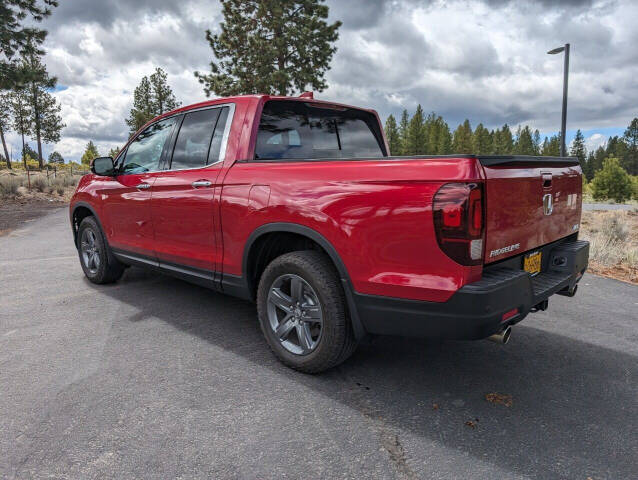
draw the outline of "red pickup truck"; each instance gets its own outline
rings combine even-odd
[[[70,204],[70,218],[82,268],[89,280],[97,284],[117,281],[129,265],[149,267],[229,294],[256,301],[259,321],[270,348],[287,365],[306,372],[320,372],[345,360],[366,334],[389,334],[454,339],[493,338],[505,342],[511,328],[530,312],[547,309],[548,297],[556,293],[572,297],[588,263],[588,243],[578,239],[581,210],[581,170],[575,158],[462,155],[391,157],[376,111],[315,100],[306,93],[297,98],[254,95],[220,99],[188,106],[155,118],[134,135],[116,158],[104,157],[93,160],[90,174],[83,177]]]

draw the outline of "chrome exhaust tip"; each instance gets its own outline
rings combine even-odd
[[[510,338],[511,334],[511,330],[512,330],[510,326],[507,326],[505,329],[500,332],[487,337],[487,339],[493,342],[498,343],[503,345],[507,344]]]
[[[561,295],[569,297],[574,297],[577,292],[578,288],[578,283],[571,288],[567,288],[564,290],[557,292],[560,296]]]

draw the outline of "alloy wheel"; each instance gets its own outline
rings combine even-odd
[[[323,327],[323,315],[318,296],[312,286],[301,277],[294,274],[286,274],[276,278],[269,290],[267,301],[267,311],[269,323],[273,333],[284,348],[291,353],[298,355],[306,355],[315,350],[321,338]]]
[[[96,238],[96,234],[90,228],[86,228],[82,233],[81,242],[81,248],[82,260],[87,270],[94,276],[98,271],[100,266],[100,250]]]

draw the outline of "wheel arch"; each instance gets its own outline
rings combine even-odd
[[[71,211],[70,217],[74,240],[74,243],[77,249],[77,236],[80,223],[85,218],[89,216],[93,216],[98,224],[105,237],[105,233],[101,222],[93,206],[86,202],[77,202],[73,207]]]
[[[344,290],[355,336],[359,338],[365,335],[365,330],[359,319],[353,295],[353,289],[348,272],[340,256],[333,245],[322,235],[312,228],[298,224],[283,222],[276,222],[263,225],[253,231],[246,242],[243,253],[242,266],[243,282],[250,298],[254,300],[259,278],[260,268],[258,255],[262,249],[264,239],[273,234],[292,235],[306,239],[316,245],[330,258],[338,273]],[[262,274],[265,265],[260,267]],[[300,250],[298,248],[294,248],[288,251]]]

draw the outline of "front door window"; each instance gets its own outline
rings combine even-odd
[[[170,135],[172,128],[176,120],[174,117],[168,119],[162,120],[151,125],[143,131],[129,144],[120,172],[122,174],[138,174],[158,170],[160,158],[167,139]]]

